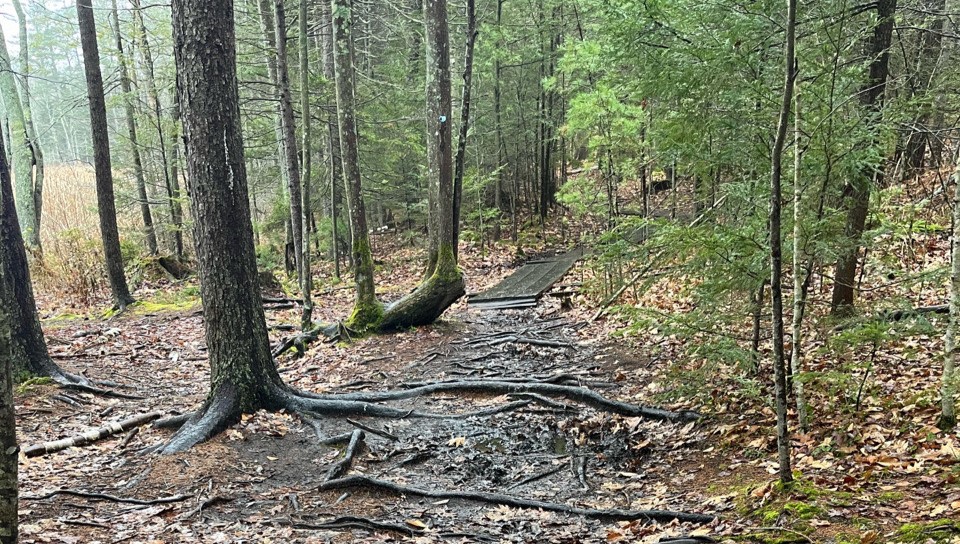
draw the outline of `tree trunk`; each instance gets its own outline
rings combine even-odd
[[[363,330],[376,326],[381,320],[383,309],[375,297],[374,268],[368,232],[365,207],[362,191],[355,110],[353,25],[351,0],[332,0],[331,9],[334,42],[333,49],[339,131],[343,172],[351,227],[352,249],[356,297],[353,311],[346,324],[352,328]]]
[[[8,310],[11,306],[7,301],[0,305],[0,544],[18,544],[18,456],[19,450],[16,434],[15,407],[13,398],[14,376],[14,355],[11,345],[13,319]],[[0,265],[0,284],[7,284],[9,280]],[[4,196],[0,196],[0,207],[7,207]],[[7,285],[0,285],[0,293],[9,292]]]
[[[799,375],[802,371],[802,328],[805,310],[807,289],[804,287],[807,281],[805,273],[804,260],[812,258],[805,255],[803,233],[803,211],[804,193],[800,175],[802,158],[802,135],[801,126],[799,81],[795,81],[794,142],[793,219],[793,274],[794,278],[793,295],[793,312],[791,332],[792,342],[790,361],[790,371],[796,406],[798,423],[802,431],[806,431],[809,418],[803,380]]]
[[[335,95],[328,104],[327,126],[330,185],[331,231],[331,257],[334,263],[334,277],[339,280],[341,276],[340,265],[340,237],[338,231],[339,212],[341,191],[337,189],[343,188],[342,164]],[[323,24],[321,28],[321,42],[324,78],[328,81],[334,81],[335,77],[334,68],[334,57],[332,28],[330,24]],[[330,13],[330,4],[325,1],[320,1],[321,21],[332,21]]]
[[[777,439],[778,445],[779,477],[781,483],[787,485],[793,481],[790,454],[790,439],[787,416],[787,388],[786,377],[787,373],[784,349],[784,327],[782,281],[781,200],[782,160],[789,119],[793,89],[796,77],[795,41],[797,0],[787,0],[787,6],[785,80],[777,131],[772,152],[770,216],[769,226],[770,230],[772,331]]]
[[[494,100],[495,130],[497,153],[497,165],[494,196],[494,205],[496,212],[493,237],[495,241],[501,238],[501,227],[502,217],[505,207],[502,197],[504,188],[505,146],[502,124],[502,102],[501,79],[502,66],[499,54],[494,54]],[[504,0],[496,0],[497,51],[503,51],[502,28],[502,13]]]
[[[919,110],[914,116],[904,151],[904,168],[906,172],[915,173],[922,168],[928,143],[931,139],[930,129],[930,121],[933,116],[932,101],[927,95],[939,63],[943,36],[945,0],[928,0],[925,6],[927,13],[924,17],[930,20],[929,27],[922,33],[915,71],[909,81],[909,90],[912,97],[920,100]]]
[[[89,102],[96,183],[99,220],[108,277],[115,306],[122,309],[134,301],[129,291],[124,273],[116,215],[109,143],[108,128],[102,78],[100,69],[96,30],[91,0],[77,0],[77,10]]]
[[[124,51],[121,34],[116,0],[112,0],[112,20],[115,34],[120,77],[128,135],[130,141],[133,166],[142,219],[144,224],[144,235],[148,252],[153,255],[158,253],[158,246],[146,186],[137,135],[136,117],[132,95],[131,83],[128,72],[127,56]]]
[[[288,186],[291,234],[294,262],[298,277],[302,277],[302,251],[304,234],[303,225],[303,202],[295,126],[287,58],[287,46],[286,21],[283,0],[275,0],[275,38],[277,49],[277,79],[284,158],[284,164]]]
[[[163,129],[162,106],[156,84],[153,59],[146,30],[141,11],[141,0],[131,0],[134,20],[137,27],[136,36],[136,41],[142,57],[146,79],[146,87],[149,104],[155,120],[158,137],[158,141],[164,180],[174,229],[174,252],[178,258],[183,258],[183,215],[179,192],[178,182],[172,179],[169,158],[167,153],[166,134]],[[175,182],[177,186],[175,191]]]
[[[178,93],[183,113],[186,159],[199,273],[211,372],[209,394],[203,406],[163,449],[164,454],[182,451],[220,431],[245,413],[277,406],[275,393],[282,384],[271,356],[257,274],[240,123],[236,74],[234,20],[231,0],[174,0],[172,5],[175,60],[178,71]]]
[[[13,6],[17,15],[19,30],[19,41],[20,83],[22,102],[26,132],[29,144],[33,169],[33,196],[35,211],[35,220],[34,229],[37,234],[36,239],[38,250],[40,242],[40,227],[42,220],[43,204],[42,200],[45,166],[42,148],[33,121],[33,116],[31,103],[30,84],[29,39],[28,35],[26,15],[19,0],[12,0]]]
[[[449,121],[452,111],[449,51],[449,38],[446,13],[446,0],[425,0],[423,6],[426,48],[427,88],[427,162],[434,213],[431,219],[431,249],[436,248],[428,257],[429,276],[413,292],[387,307],[379,328],[386,331],[433,323],[445,310],[466,292],[463,276],[457,264],[456,247],[458,243],[458,207],[455,202],[453,171],[452,132]]]
[[[303,309],[301,317],[301,325],[304,330],[311,328],[313,304],[312,299],[312,274],[310,248],[310,230],[312,214],[311,191],[311,146],[312,130],[310,114],[308,24],[308,0],[299,0],[299,44],[300,90],[302,133],[302,165],[303,171],[302,210],[301,283],[301,288],[303,299]]]
[[[841,252],[836,265],[831,311],[836,316],[852,314],[855,295],[855,285],[861,238],[868,213],[871,187],[882,182],[884,166],[880,165],[875,168],[869,165],[844,187],[843,201],[848,211],[844,233],[844,237],[849,247]],[[887,78],[889,73],[889,54],[897,2],[893,0],[878,0],[877,5],[877,22],[869,49],[872,60],[870,64],[868,82],[861,92],[861,102],[870,116],[870,123],[879,124]]]
[[[459,220],[461,208],[463,179],[465,166],[465,158],[470,116],[474,47],[477,36],[475,4],[475,0],[467,0],[466,10],[467,14],[467,34],[465,47],[462,97],[461,104],[461,115],[455,164],[454,191],[453,201],[455,222],[454,223],[454,240],[459,240],[460,228]],[[458,244],[453,244],[454,257],[458,257]]]
[[[13,163],[16,199],[21,230],[28,248],[40,249],[39,222],[36,206],[37,199],[32,172],[33,159],[27,129],[26,117],[7,49],[2,29],[0,29],[0,92],[8,115],[11,152]]]
[[[956,425],[955,397],[957,392],[957,379],[956,366],[958,355],[958,338],[960,338],[960,189],[960,160],[953,175],[955,190],[953,208],[953,229],[951,243],[950,314],[950,318],[945,337],[945,344],[944,365],[941,388],[941,413],[939,425],[946,430],[952,430]]]

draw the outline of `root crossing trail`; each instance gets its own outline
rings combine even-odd
[[[688,485],[703,434],[694,411],[654,408],[641,392],[648,383],[644,363],[613,347],[580,336],[574,321],[537,314],[555,309],[495,312],[463,310],[438,325],[394,335],[373,336],[347,345],[316,344],[304,357],[278,360],[284,381],[302,393],[302,411],[252,414],[210,442],[173,456],[140,455],[136,452],[164,443],[185,417],[170,417],[173,409],[195,409],[202,400],[208,380],[199,314],[130,315],[112,324],[109,330],[74,336],[80,327],[68,326],[50,333],[52,337],[77,338],[53,352],[71,370],[132,385],[142,400],[75,394],[76,404],[62,402],[53,386],[34,386],[17,398],[23,442],[39,444],[64,439],[148,412],[163,412],[160,422],[40,456],[23,466],[23,492],[31,498],[25,518],[25,543],[49,530],[85,541],[113,538],[214,541],[218,538],[283,538],[306,542],[320,534],[336,542],[382,541],[383,536],[441,542],[458,535],[474,535],[472,541],[545,541],[558,538],[600,539],[612,527],[628,535],[681,534],[714,519],[700,492]],[[326,402],[352,407],[336,417],[319,409]],[[358,403],[370,403],[379,413],[354,409]],[[183,500],[168,502],[156,498],[173,496]],[[675,516],[688,524],[669,524]]]

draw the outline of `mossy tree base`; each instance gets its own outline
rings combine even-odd
[[[439,270],[417,287],[413,292],[388,306],[385,310],[378,327],[380,332],[389,332],[433,323],[457,300],[465,294],[465,283],[462,273],[454,266],[452,270]]]

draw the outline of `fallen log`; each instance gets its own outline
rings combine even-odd
[[[143,425],[161,417],[161,412],[149,412],[98,428],[86,432],[80,435],[55,441],[27,446],[23,451],[27,457],[35,457],[57,452],[72,447],[78,447],[87,445],[102,439]]]
[[[325,482],[319,485],[320,491],[359,488],[377,489],[407,496],[416,496],[436,500],[461,500],[528,509],[536,509],[568,514],[605,521],[631,521],[640,520],[660,522],[669,522],[675,520],[693,523],[709,523],[715,520],[715,516],[695,513],[659,510],[641,510],[595,509],[575,507],[562,504],[529,499],[525,499],[497,493],[462,491],[447,491],[431,490],[402,485],[387,481],[374,479],[369,477],[355,475]]]
[[[878,318],[891,321],[899,321],[909,317],[926,314],[948,314],[950,309],[948,304],[940,304],[942,305],[922,306],[913,308],[884,312]]]

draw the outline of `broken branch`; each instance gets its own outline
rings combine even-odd
[[[150,422],[161,417],[161,412],[151,412],[139,415],[95,429],[74,437],[28,446],[23,450],[26,457],[35,457],[64,450],[71,447],[78,447],[87,445],[102,439],[128,430]]]

